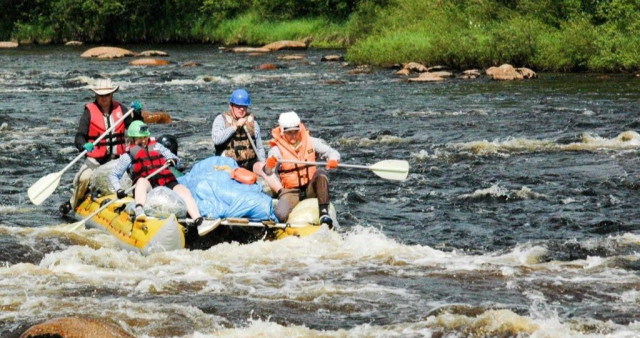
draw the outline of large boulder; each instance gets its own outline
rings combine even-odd
[[[19,337],[22,338],[49,337],[90,337],[113,338],[133,338],[134,336],[130,334],[120,327],[114,324],[111,324],[94,319],[69,317],[62,317],[49,320],[43,323],[32,326]]]
[[[108,47],[102,46],[104,47],[95,47],[88,50],[81,54],[81,57],[92,58],[109,59],[116,58],[120,58],[128,56],[134,56],[133,52],[126,49],[121,48],[117,47]]]
[[[517,71],[514,67],[508,64],[504,64],[499,67],[491,67],[486,70],[486,74],[490,77],[495,80],[520,80],[524,78],[522,74]]]

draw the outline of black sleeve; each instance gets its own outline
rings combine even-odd
[[[88,140],[88,134],[90,122],[90,114],[87,108],[85,108],[79,122],[77,130],[75,137],[75,144],[76,148],[80,151],[84,150],[83,146]]]

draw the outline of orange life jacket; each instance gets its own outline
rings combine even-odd
[[[149,150],[149,147],[143,148],[139,146],[134,146],[128,151],[132,159],[132,167],[133,181],[136,182],[138,178],[148,176],[164,165],[166,161],[162,154],[158,151],[153,150]],[[162,186],[177,180],[169,168],[165,168],[149,180],[152,186],[153,187]]]
[[[87,141],[92,143],[98,138],[114,123],[122,118],[124,114],[122,110],[121,105],[117,102],[113,100],[112,105],[113,109],[109,116],[109,125],[106,127],[104,117],[98,105],[94,103],[87,104],[86,107],[90,114],[90,121]],[[95,146],[93,152],[87,152],[87,156],[98,159],[102,158],[110,154],[108,151],[112,146],[116,146],[116,154],[119,155],[126,153],[125,142],[125,126],[123,121],[118,126],[97,144]]]
[[[280,127],[277,127],[272,130],[273,139],[271,144],[278,146],[281,156],[283,160],[291,160],[311,162],[316,162],[316,154],[312,144],[309,132],[302,123],[300,125],[301,141],[297,150],[293,148],[291,144],[285,139]],[[306,165],[290,163],[281,163],[278,172],[284,188],[290,189],[304,187],[309,183],[316,171],[315,165]]]
[[[236,131],[228,141],[222,144],[216,146],[216,155],[220,155],[224,154],[226,156],[234,159],[239,164],[255,159],[257,156],[244,129],[241,129]],[[254,118],[254,114],[246,114],[247,121],[245,125],[249,131],[251,137],[253,138],[255,134]],[[222,114],[226,127],[233,125],[234,119],[229,111]]]

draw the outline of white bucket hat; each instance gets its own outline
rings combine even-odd
[[[95,85],[90,89],[98,95],[107,95],[116,92],[119,88],[119,86],[114,86],[112,83],[111,79],[98,79]]]

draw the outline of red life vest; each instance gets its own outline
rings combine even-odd
[[[143,148],[139,146],[135,146],[130,149],[129,154],[132,159],[132,169],[133,181],[136,182],[138,178],[148,176],[164,165],[166,161],[162,154],[158,151],[150,150],[149,147]],[[176,179],[170,169],[165,168],[153,177],[149,179],[152,187],[163,186],[171,182],[176,181]]]
[[[114,123],[122,118],[124,114],[122,110],[121,105],[117,102],[113,100],[112,105],[113,109],[109,116],[108,126],[106,126],[104,117],[98,105],[94,103],[87,104],[86,107],[90,114],[90,121],[87,141],[92,143],[104,133]],[[112,146],[116,147],[116,154],[119,155],[126,153],[125,142],[125,126],[123,121],[111,132],[97,144],[92,152],[87,152],[86,156],[99,159],[111,154],[109,150]]]
[[[272,130],[273,141],[270,141],[278,147],[283,160],[291,160],[312,162],[316,162],[316,154],[312,144],[309,132],[304,125],[300,123],[301,142],[296,151],[291,145],[284,137],[279,126]],[[281,163],[278,172],[284,188],[290,189],[303,187],[307,185],[316,171],[316,167],[312,165],[305,165],[290,163]]]

